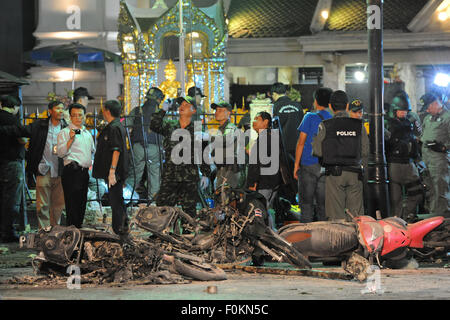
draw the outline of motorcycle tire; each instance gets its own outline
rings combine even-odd
[[[185,263],[178,259],[174,259],[174,267],[177,272],[182,275],[190,278],[195,280],[206,281],[219,281],[227,279],[225,272],[221,269],[212,265],[207,264],[193,263]]]

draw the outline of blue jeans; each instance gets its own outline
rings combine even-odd
[[[307,166],[301,165],[299,171],[298,187],[299,197],[299,205],[301,209],[301,221],[299,222],[305,223],[314,222],[314,216],[316,216],[316,221],[326,221],[325,210],[325,176],[321,174],[321,168],[320,164],[315,164]]]
[[[2,161],[0,164],[0,204],[1,210],[0,219],[1,231],[3,237],[14,235],[13,221],[19,219],[20,207],[22,197],[24,177],[23,172],[22,161]]]

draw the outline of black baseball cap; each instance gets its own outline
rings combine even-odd
[[[89,94],[87,89],[84,87],[79,87],[74,90],[74,97],[81,97],[85,96],[88,97],[88,100],[92,100],[95,98]]]
[[[13,108],[16,106],[20,106],[22,104],[20,99],[18,97],[11,95],[5,95],[1,97],[1,103],[2,107]]]
[[[355,112],[356,112],[360,110],[364,109],[364,107],[361,100],[359,99],[353,99],[350,104],[349,106],[349,110]]]
[[[194,97],[196,95],[200,95],[202,97],[206,97],[202,92],[200,88],[196,87],[190,87],[188,90],[188,96]]]
[[[423,112],[427,110],[429,105],[433,102],[439,100],[438,96],[433,93],[427,93],[420,97],[420,102],[422,105],[420,112]]]
[[[219,107],[223,108],[227,108],[230,112],[231,110],[232,112],[233,108],[228,102],[222,101],[217,103],[212,103],[211,106],[212,109],[215,109]]]

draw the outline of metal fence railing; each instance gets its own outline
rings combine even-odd
[[[86,114],[85,126],[91,133],[94,139],[95,145],[97,142],[97,138],[98,134],[105,125],[103,118],[95,111],[91,113]],[[214,113],[199,113],[200,117],[203,119],[202,123],[203,129],[208,129],[219,126],[217,122],[210,119],[214,119]],[[32,116],[27,112],[23,115],[22,120],[24,125],[29,124],[32,122],[40,119],[38,109]],[[32,197],[27,181],[27,176],[25,175],[24,191],[28,199],[25,199],[27,204],[29,204],[36,200],[36,197]],[[133,116],[125,115],[120,118],[127,131],[132,128],[129,119]],[[233,123],[237,124],[238,117],[242,117],[246,113],[232,113],[231,120]],[[165,116],[172,119],[176,119],[180,116],[175,112],[170,112]],[[127,202],[136,201],[131,193],[130,198],[123,198]],[[95,201],[100,202],[103,200],[98,198],[99,194],[97,189],[97,198],[93,199],[88,199],[88,201]],[[148,198],[140,198],[139,201],[148,201]],[[134,157],[131,162],[134,168]],[[133,157],[133,153],[131,151],[129,156]],[[135,193],[136,186],[133,186],[133,190]],[[37,179],[33,176],[34,183]],[[130,146],[131,142],[129,142],[129,147]]]

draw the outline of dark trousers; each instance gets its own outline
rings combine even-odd
[[[0,161],[0,216],[1,236],[6,237],[14,235],[13,221],[19,218],[22,195],[22,190],[24,179],[22,163],[21,161]]]
[[[112,225],[114,233],[119,234],[123,234],[127,232],[128,228],[128,218],[126,212],[126,208],[124,203],[123,192],[123,182],[118,181],[114,186],[109,187],[108,194],[110,204],[112,211]]]
[[[64,167],[61,178],[64,195],[66,212],[66,225],[68,226],[73,225],[78,228],[81,228],[84,218],[86,208],[89,178],[88,170],[84,168],[73,166],[70,164]]]

